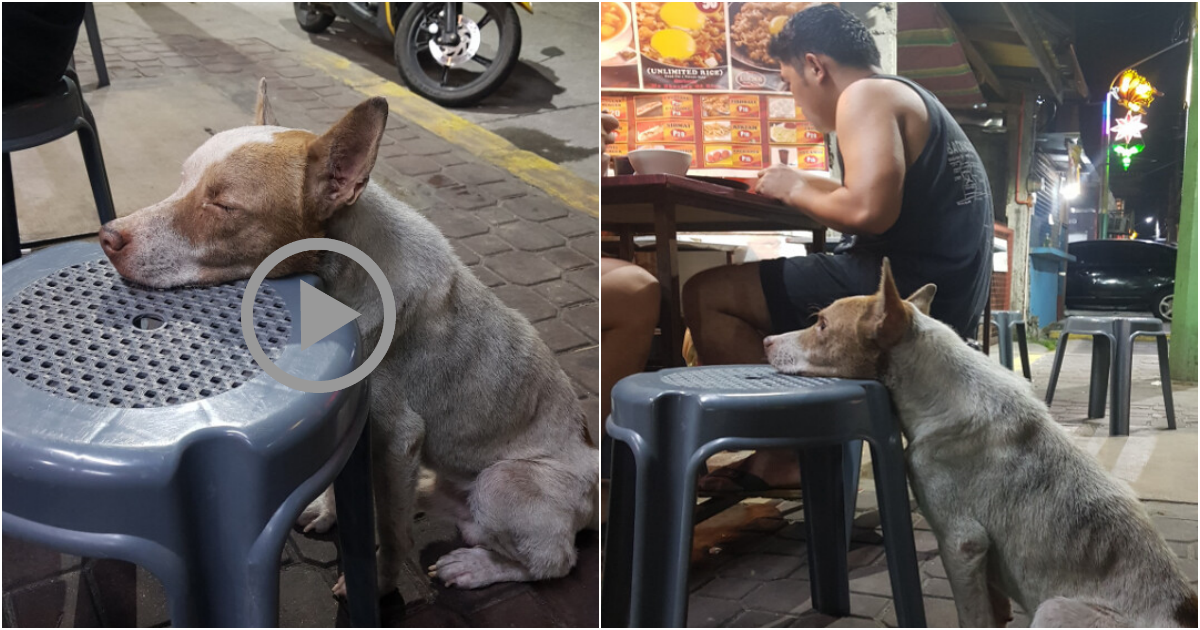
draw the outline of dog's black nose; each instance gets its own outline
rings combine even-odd
[[[101,246],[106,255],[112,255],[122,250],[126,246],[126,241],[119,231],[113,229],[107,226],[103,226],[99,233],[99,238]]]

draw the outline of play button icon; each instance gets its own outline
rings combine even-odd
[[[345,242],[324,238],[309,238],[288,244],[269,255],[255,270],[247,281],[243,294],[241,308],[242,332],[249,352],[259,366],[270,376],[285,386],[308,393],[326,393],[340,390],[353,385],[367,376],[382,362],[394,337],[397,317],[395,308],[382,308],[383,319],[379,339],[370,355],[355,369],[348,374],[328,381],[307,380],[290,374],[271,362],[262,348],[255,333],[253,314],[254,299],[267,274],[288,257],[308,251],[325,250],[346,256],[365,269],[376,285],[383,305],[395,305],[395,299],[389,282],[380,267],[362,251]],[[361,317],[360,313],[330,297],[308,283],[301,281],[299,307],[300,331],[300,351],[305,351],[347,324]]]
[[[300,305],[303,315],[301,323],[301,350],[306,350],[312,345],[348,323],[358,318],[361,314],[326,295],[308,283],[301,281]]]

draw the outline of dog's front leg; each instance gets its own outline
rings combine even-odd
[[[377,518],[377,533],[379,540],[378,568],[380,592],[385,593],[396,586],[404,563],[409,557],[414,545],[412,529],[415,514],[416,490],[418,482],[420,457],[425,434],[423,420],[406,405],[398,405],[387,415],[382,415],[372,426],[378,429],[382,439],[373,440],[373,479]]]
[[[988,581],[986,562],[989,540],[985,529],[978,522],[971,520],[959,520],[948,524],[939,546],[941,556],[955,601],[960,627],[995,627],[998,621],[994,613]]]
[[[987,564],[989,598],[991,602],[996,627],[1005,627],[1013,620],[1012,605],[1011,599],[1002,588],[1002,580],[995,562]]]
[[[401,402],[382,397],[373,399],[370,419],[372,431],[372,480],[375,502],[378,547],[377,560],[378,586],[382,595],[397,587],[403,566],[414,546],[412,531],[421,450],[424,438],[424,426],[422,418]],[[340,578],[333,592],[343,596],[345,591],[344,581]]]

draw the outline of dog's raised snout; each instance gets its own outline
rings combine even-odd
[[[764,338],[763,342],[764,350],[769,350],[774,343],[775,343],[776,337],[773,336],[769,336]]]
[[[122,250],[125,246],[127,242],[120,232],[106,225],[101,228],[99,234],[99,238],[101,246],[106,255],[112,255]]]

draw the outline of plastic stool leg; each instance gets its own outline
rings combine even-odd
[[[1031,381],[1031,370],[1026,333],[1026,324],[1019,322],[1014,325],[1017,343],[1021,358],[1023,375],[1026,379]]]
[[[1165,335],[1158,335],[1156,340],[1157,344],[1159,365],[1164,399],[1168,424],[1168,428],[1174,430],[1176,426],[1169,364],[1168,347],[1168,341]]]
[[[1105,414],[1105,406],[1114,348],[1112,341],[1107,335],[1093,335],[1093,347],[1089,395],[1088,418],[1102,418]]]
[[[844,453],[843,446],[808,447],[799,452],[804,514],[807,532],[810,584],[814,609],[829,615],[840,617],[850,615],[848,564],[848,538],[843,519],[845,512],[845,498],[843,480]]]
[[[1057,382],[1065,355],[1066,347],[1069,335],[1063,332],[1059,337],[1051,373],[1047,388],[1046,397],[1045,401],[1048,407],[1051,404],[1054,394]]]
[[[11,157],[6,151],[3,155],[3,211],[2,237],[3,243],[2,262],[6,263],[20,257],[20,240],[15,203],[15,196],[12,178]]]
[[[1111,371],[1110,436],[1129,436],[1129,416],[1131,393],[1133,342],[1130,336],[1130,328],[1127,320],[1117,320],[1114,327],[1116,332],[1114,359]]]
[[[81,125],[78,131],[79,139],[86,167],[101,225],[114,220],[116,216],[99,140],[98,134],[95,129],[89,125]]]
[[[861,468],[863,444],[862,440],[857,440],[843,444],[843,465],[844,499],[846,511],[846,521],[847,541],[851,537],[855,515],[858,490]]]
[[[341,549],[342,568],[346,583],[350,619],[353,627],[379,627],[378,585],[376,571],[375,524],[371,470],[371,429],[369,420],[364,425],[361,435],[349,459],[334,482],[339,541]]]
[[[902,450],[897,436],[895,440],[872,446],[872,456],[879,509],[883,531],[888,567],[899,627],[925,627],[926,623],[921,587],[921,581],[912,528],[911,510],[906,482],[906,472]]]
[[[636,503],[634,510],[633,556],[630,586],[630,625],[634,627],[685,627],[688,599],[687,583],[692,537],[692,518],[695,507],[695,477],[686,470],[686,457],[672,463],[674,453],[658,452],[658,457],[646,458],[636,477]]]
[[[624,442],[612,440],[612,463],[606,538],[604,552],[604,572],[602,582],[602,618],[606,627],[625,627],[629,625],[632,566],[636,464],[632,452]]]
[[[104,87],[109,85],[109,78],[104,57],[93,4],[89,2],[85,4],[85,12],[84,23],[88,37],[94,62],[98,76],[98,87]]]
[[[999,360],[1002,365],[1010,370],[1013,368],[1012,333],[1010,326],[1006,325],[998,325]]]

